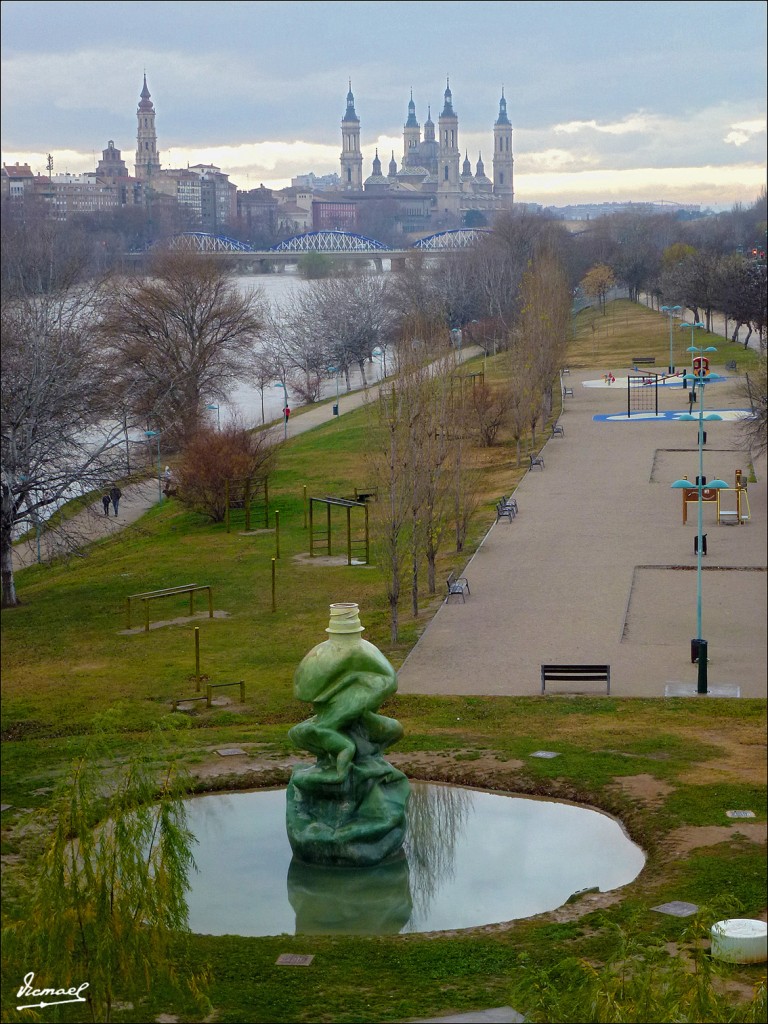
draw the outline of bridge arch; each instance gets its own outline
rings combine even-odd
[[[271,247],[269,251],[278,253],[309,252],[341,253],[345,252],[364,253],[386,252],[392,251],[390,247],[374,239],[359,234],[335,230],[322,230],[309,232],[297,235]]]
[[[179,251],[199,253],[247,252],[255,252],[248,244],[223,236],[219,236],[202,232],[185,232],[172,238],[166,243],[166,247],[173,251]]]
[[[467,228],[461,228],[439,232],[421,239],[413,244],[412,248],[425,251],[441,251],[462,249],[472,247],[479,240],[482,235],[491,233],[489,229]]]

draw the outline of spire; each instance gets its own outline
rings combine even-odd
[[[345,122],[359,122],[359,119],[356,114],[354,104],[354,98],[351,86],[351,78],[349,81],[349,89],[346,100],[346,111],[342,120]]]
[[[462,168],[462,177],[472,177],[471,165],[468,156],[467,152],[465,150],[465,157]]]
[[[419,128],[415,113],[415,104],[413,98],[412,90],[411,88],[410,100],[408,106],[408,116],[405,125],[406,128]]]
[[[507,113],[506,101],[504,95],[504,89],[502,85],[502,91],[499,106],[499,115],[495,125],[509,125],[510,123]]]
[[[372,172],[374,176],[381,176],[381,162],[378,156],[378,150],[376,147],[375,156],[372,167]]]
[[[485,175],[484,166],[481,153],[479,153],[478,159],[476,167],[476,176],[481,177]]]
[[[397,163],[394,157],[394,152],[392,151],[391,159],[389,165],[389,176],[392,177],[397,175]]]
[[[146,77],[146,73],[144,73],[143,82],[143,86],[140,95],[139,111],[153,111],[154,107],[150,97],[151,95],[148,89]]]
[[[452,106],[452,95],[449,84],[449,80],[447,78],[447,84],[444,96],[444,108],[440,117],[454,117],[455,113]]]

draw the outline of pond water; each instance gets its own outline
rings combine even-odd
[[[285,790],[241,792],[193,798],[186,803],[189,825],[198,841],[194,854],[199,871],[192,874],[189,897],[190,925],[194,932],[256,936],[295,933],[389,934],[466,928],[533,916],[562,906],[573,893],[596,886],[603,892],[629,884],[642,870],[646,856],[614,818],[590,808],[541,799],[523,798],[435,784],[413,783],[406,844],[402,858],[372,869],[321,868],[294,860],[285,828]]]

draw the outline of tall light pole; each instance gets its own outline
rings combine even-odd
[[[282,382],[277,382],[272,386],[283,389],[284,395],[283,417],[284,421],[284,439],[287,439],[287,428],[288,418],[287,411],[289,407],[288,404],[288,393],[286,385]]]
[[[697,321],[693,323],[684,322],[679,325],[679,329],[690,328],[691,332],[691,346],[687,351],[691,351],[695,349],[695,335],[694,333],[696,328],[705,328],[705,324]],[[684,390],[687,387],[689,378],[686,374],[683,379]]]
[[[669,317],[669,332],[670,342],[669,365],[669,374],[674,374],[673,336],[673,320],[675,313],[680,311],[682,307],[678,305],[671,306],[663,305],[661,307],[661,311],[667,313]]]
[[[715,413],[704,415],[704,386],[712,380],[707,374],[703,353],[717,351],[714,347],[698,347],[692,345],[687,351],[699,354],[698,372],[686,376],[693,390],[699,384],[699,408],[697,417],[687,412],[678,418],[685,420],[698,420],[699,473],[694,489],[689,480],[677,480],[672,483],[671,488],[697,490],[697,541],[696,545],[697,571],[696,639],[692,641],[691,654],[693,661],[695,651],[698,666],[697,681],[697,694],[704,694],[708,692],[707,670],[708,656],[708,642],[702,638],[702,566],[703,544],[703,489],[720,489],[729,487],[725,480],[715,479],[706,485],[703,467],[704,422],[722,420],[721,416]]]
[[[162,478],[161,463],[160,440],[160,431],[148,430],[144,432],[147,438],[151,440],[152,436],[157,438],[157,449],[158,471],[158,504],[162,503],[163,498],[162,491]]]

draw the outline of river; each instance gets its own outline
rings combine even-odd
[[[258,387],[243,382],[232,391],[226,402],[222,402],[220,408],[208,411],[214,422],[218,416],[222,423],[229,421],[235,413],[249,426],[255,426],[281,418],[285,401],[282,387],[273,385],[264,389],[263,398],[264,415],[262,419],[262,393]],[[288,303],[293,292],[300,292],[308,287],[308,282],[292,269],[288,269],[284,272],[261,275],[238,276],[233,279],[243,293],[258,287],[273,306]],[[346,383],[343,375],[338,382],[333,378],[324,383],[322,397],[329,398],[336,395],[337,384],[343,394],[346,390]],[[366,367],[366,375],[369,382],[379,379],[381,366],[379,360],[375,360]],[[355,369],[350,372],[350,383],[353,390],[359,388],[362,383],[359,371]],[[294,400],[289,394],[288,399],[289,407],[294,407]]]

